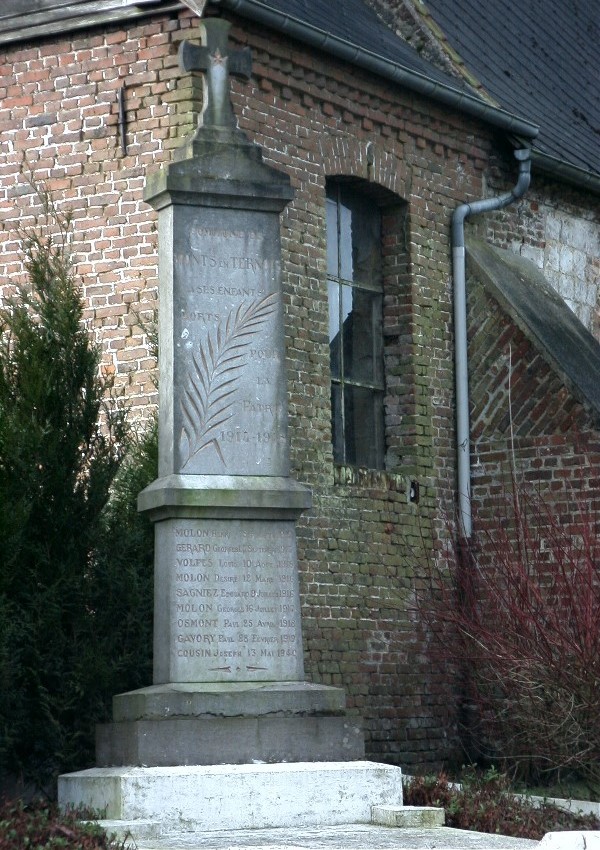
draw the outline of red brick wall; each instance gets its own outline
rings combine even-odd
[[[300,524],[299,533],[307,672],[315,681],[346,686],[349,706],[366,718],[370,756],[415,765],[439,760],[453,734],[447,710],[449,682],[431,664],[413,612],[415,583],[420,573],[421,532],[431,541],[433,528],[442,526],[438,511],[451,495],[454,477],[449,282],[449,216],[457,199],[481,192],[481,176],[490,144],[484,136],[475,144],[458,121],[407,95],[395,99],[375,78],[289,46],[284,40],[247,27],[239,39],[252,45],[255,59],[253,79],[249,84],[237,84],[235,100],[241,126],[264,148],[266,160],[290,173],[297,197],[283,215],[284,275],[288,329],[288,364],[293,462],[296,476],[313,488],[314,506]],[[397,195],[398,207],[384,218],[388,256],[385,285],[386,380],[387,472],[361,474],[332,464],[330,427],[324,225],[325,179],[338,174],[374,181]],[[417,507],[406,500],[410,480],[420,483],[421,501]]]
[[[188,37],[199,22],[189,13],[178,18],[147,19],[125,30],[118,27],[16,45],[8,50],[0,70],[0,216],[5,228],[0,234],[2,281],[22,274],[15,226],[30,227],[38,208],[30,182],[47,185],[60,209],[71,210],[75,225],[74,257],[76,274],[81,277],[87,304],[85,319],[103,349],[105,369],[113,374],[140,416],[156,398],[151,376],[154,365],[143,326],[153,322],[157,285],[155,213],[141,200],[146,171],[169,157],[183,126],[191,126],[188,89],[178,86],[177,50],[180,39]],[[127,153],[123,156],[118,125],[117,91],[125,85],[127,118]]]
[[[499,500],[510,488],[509,476],[513,467],[525,491],[537,498],[538,493],[567,532],[576,535],[581,532],[581,525],[592,521],[600,534],[600,516],[596,507],[600,504],[600,424],[597,413],[593,414],[576,398],[559,373],[549,366],[542,353],[524,335],[475,280],[470,280],[470,383],[472,407],[473,471],[473,502],[482,523],[488,523]],[[537,518],[534,511],[530,523]]]

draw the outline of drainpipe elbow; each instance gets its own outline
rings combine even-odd
[[[514,151],[515,158],[519,160],[519,172],[517,182],[513,188],[512,193],[513,200],[517,200],[523,196],[529,187],[531,179],[531,152],[529,148],[518,149]]]
[[[465,220],[472,211],[471,205],[467,203],[464,203],[455,208],[452,215],[451,228],[451,232],[452,246],[455,248],[463,248],[465,243],[464,230],[464,224]]]
[[[530,184],[531,152],[529,148],[522,148],[514,151],[515,158],[519,161],[519,172],[517,181],[512,190],[502,195],[459,205],[454,211],[452,217],[452,245],[456,248],[464,248],[464,222],[468,216],[501,209],[509,205],[523,196]]]

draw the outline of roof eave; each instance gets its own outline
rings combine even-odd
[[[465,113],[520,139],[520,144],[532,144],[540,129],[530,121],[493,105],[469,93],[445,84],[401,64],[396,63],[270,7],[260,0],[209,0],[214,4],[286,34],[313,47],[327,51],[338,58],[368,70],[392,82],[449,107]],[[0,44],[17,43],[56,34],[139,18],[154,14],[176,11],[188,7],[198,14],[203,2],[199,4],[193,0],[141,0],[131,5],[124,5],[118,0],[112,3],[102,0],[94,11],[85,3],[86,13],[69,19],[41,20],[23,27],[4,25],[0,32]],[[543,173],[566,181],[588,191],[600,194],[600,175],[578,167],[558,158],[533,149],[532,156],[534,166]]]
[[[361,67],[410,90],[478,119],[504,132],[510,137],[518,137],[520,147],[524,144],[531,146],[540,129],[535,123],[493,105],[465,91],[451,87],[398,63],[393,62],[323,31],[287,14],[273,9],[260,0],[209,0],[214,4],[288,35],[312,46],[329,52],[339,58]],[[539,171],[595,193],[600,193],[600,175],[539,151],[532,147],[533,166]]]
[[[141,0],[131,5],[124,5],[120,2],[107,2],[107,0],[100,0],[95,4],[82,4],[82,12],[78,13],[75,6],[70,17],[64,18],[65,7],[58,7],[54,18],[43,11],[33,15],[25,26],[22,25],[22,16],[14,15],[4,17],[0,16],[0,45],[10,45],[42,38],[59,33],[63,34],[93,27],[133,20],[155,14],[176,11],[186,7],[182,0]]]
[[[600,195],[600,175],[596,173],[574,165],[544,152],[538,151],[532,148],[532,161],[535,169],[549,176],[563,180],[579,188]]]

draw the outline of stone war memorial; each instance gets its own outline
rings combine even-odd
[[[264,164],[260,150],[237,128],[229,97],[229,74],[250,76],[250,50],[229,51],[227,22],[216,18],[204,21],[205,45],[182,44],[181,67],[205,73],[205,108],[201,125],[173,163],[147,178],[145,198],[158,212],[160,287],[159,477],[139,496],[139,509],[148,513],[155,527],[154,682],[144,689],[114,696],[113,721],[97,728],[96,767],[59,778],[60,805],[91,805],[138,836],[148,830],[242,828],[368,822],[372,805],[402,805],[401,769],[364,761],[363,734],[357,719],[346,715],[343,689],[305,682],[296,545],[295,522],[311,501],[309,490],[290,478],[280,261],[280,213],[293,196],[288,176]]]

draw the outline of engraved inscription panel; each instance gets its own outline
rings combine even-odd
[[[173,259],[174,289],[173,321],[174,347],[174,410],[175,472],[190,474],[237,474],[288,475],[287,416],[285,393],[283,335],[278,229],[278,218],[274,214],[238,211],[181,209],[174,232]]]
[[[163,575],[170,604],[169,633],[171,680],[196,682],[294,680],[301,678],[303,667],[294,523],[289,522],[209,520],[180,519],[163,523],[163,551],[168,558]]]

